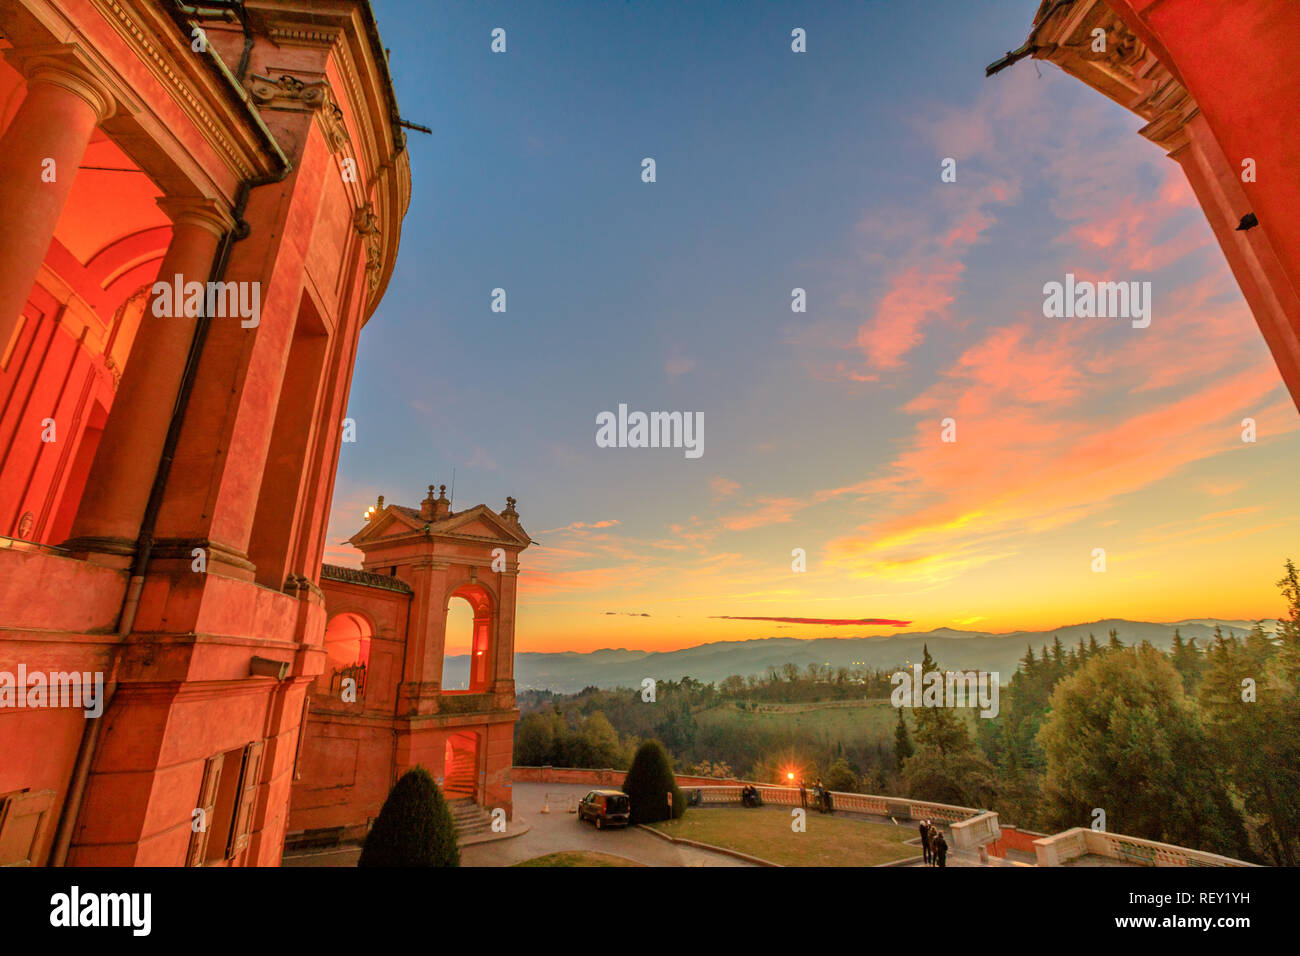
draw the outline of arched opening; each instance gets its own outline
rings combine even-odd
[[[449,798],[468,797],[474,799],[477,776],[479,737],[477,732],[468,731],[452,733],[448,736],[445,747],[443,792]]]
[[[363,616],[353,613],[341,613],[328,620],[324,638],[324,647],[327,657],[326,667],[317,684],[317,690],[348,703],[360,702],[364,696],[373,633],[370,624]]]
[[[486,693],[490,689],[491,677],[492,602],[489,593],[480,584],[462,586],[453,593],[448,603],[444,639],[442,689],[444,693]]]

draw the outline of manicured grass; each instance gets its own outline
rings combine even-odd
[[[513,864],[518,867],[633,867],[641,865],[628,859],[598,852],[584,851],[561,851]]]
[[[806,832],[793,832],[791,810],[784,808],[691,808],[682,819],[654,824],[655,828],[668,835],[730,849],[786,866],[872,866],[919,855],[919,849],[902,844],[916,833],[914,828],[867,822],[843,813],[826,816],[810,810],[806,818]]]

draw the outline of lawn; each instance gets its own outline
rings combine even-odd
[[[654,824],[655,829],[671,836],[731,849],[785,866],[872,866],[919,855],[919,848],[904,845],[904,841],[915,835],[915,828],[867,822],[845,814],[827,816],[810,811],[806,818],[806,832],[792,832],[792,814],[785,808],[694,808],[679,820]]]
[[[629,859],[602,853],[587,851],[561,851],[513,864],[518,867],[633,867],[641,865]]]

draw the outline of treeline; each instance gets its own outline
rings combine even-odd
[[[697,715],[725,705],[743,712],[768,704],[883,699],[890,689],[888,671],[789,665],[752,677],[730,676],[715,686],[689,677],[656,683],[654,706],[647,706],[640,689],[602,689],[589,687],[576,694],[561,695],[548,691],[524,691],[517,696],[522,717],[516,729],[515,760],[519,765],[608,766],[623,770],[641,740],[658,739],[665,745],[678,771],[718,777],[735,777],[778,783],[788,765],[797,765],[810,782],[820,776],[837,782],[836,790],[884,789],[894,757],[886,741],[846,740],[816,727],[776,729],[743,719],[700,722]],[[605,723],[614,729],[616,747],[605,730]],[[597,756],[608,758],[606,762],[593,762]]]
[[[745,677],[731,675],[718,684],[718,695],[724,699],[738,701],[767,701],[784,703],[874,699],[889,696],[891,670],[839,667],[810,664],[803,670],[791,662],[779,667],[770,666],[765,675]]]
[[[1257,625],[1243,640],[1217,632],[1206,648],[1175,634],[1171,649],[1162,653],[1146,642],[1129,648],[1113,630],[1104,644],[1093,638],[1066,650],[1059,640],[1036,656],[1027,650],[1009,687],[1002,693],[999,717],[977,722],[978,751],[958,744],[944,753],[919,725],[931,717],[917,710],[917,754],[901,761],[908,790],[918,796],[995,807],[1004,821],[1047,831],[1104,822],[1105,830],[1213,851],[1258,862],[1294,866],[1300,854],[1300,610],[1300,584],[1294,564],[1288,561],[1279,584],[1290,612],[1273,637]]]

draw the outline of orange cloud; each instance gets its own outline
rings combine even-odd
[[[955,297],[953,291],[964,268],[960,262],[935,261],[924,267],[913,267],[893,277],[888,290],[882,298],[873,318],[859,328],[857,342],[871,364],[880,368],[896,367],[902,364],[902,357],[922,341],[921,327],[927,322],[945,316]]]

